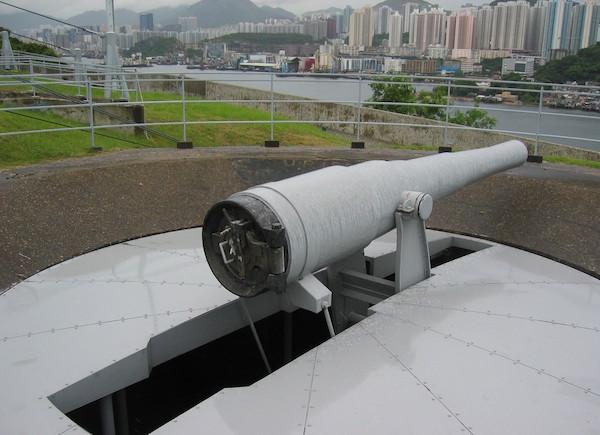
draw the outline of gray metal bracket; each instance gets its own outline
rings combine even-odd
[[[426,235],[425,222],[431,214],[434,201],[430,195],[422,192],[404,191],[401,196],[401,201],[395,213],[395,219],[397,234],[397,246],[395,262],[395,291],[399,292],[431,276],[431,268],[428,245]]]

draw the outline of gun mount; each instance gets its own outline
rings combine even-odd
[[[394,290],[397,292],[430,276],[430,265],[424,223],[431,213],[434,200],[442,198],[471,183],[524,163],[527,157],[527,150],[523,143],[513,140],[492,147],[461,152],[440,154],[406,161],[370,161],[347,167],[333,166],[283,180],[254,187],[232,195],[209,210],[204,221],[203,244],[208,262],[217,279],[230,291],[242,297],[253,297],[267,291],[290,293],[305,281],[305,277],[323,268],[336,269],[335,265],[361,254],[369,243],[396,227],[398,231]],[[330,277],[329,285],[336,280]]]

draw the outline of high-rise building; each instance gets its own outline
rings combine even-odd
[[[372,44],[373,37],[375,33],[375,24],[374,15],[372,9],[367,6],[356,11],[350,16],[349,29],[349,45],[355,47],[370,47]]]
[[[336,37],[337,35],[337,26],[336,19],[334,18],[327,18],[327,37],[328,39],[332,39]]]
[[[600,2],[597,0],[586,0],[585,5],[586,9],[583,21],[583,25],[581,41],[581,48],[586,48],[595,44],[600,36]]]
[[[571,0],[553,0],[548,3],[548,19],[544,29],[545,30],[543,46],[543,53],[544,57],[548,58],[551,51],[568,51],[569,41],[568,29],[573,5]]]
[[[410,17],[409,42],[421,51],[425,51],[429,45],[435,45],[437,44],[444,45],[445,35],[446,16],[444,11],[440,9],[433,9],[429,10],[413,11]]]
[[[321,19],[313,20],[304,22],[304,33],[310,35],[314,41],[319,41],[323,39],[327,38],[328,30],[328,21]]]
[[[597,0],[588,0],[582,4],[575,4],[570,0],[555,0],[548,2],[548,21],[545,28],[544,41],[542,53],[544,57],[551,58],[575,52],[581,48],[585,48],[595,43],[597,39],[600,22],[600,7]]]
[[[389,18],[393,10],[388,6],[385,5],[380,7],[377,11],[377,19],[376,34],[382,34],[389,33]]]
[[[584,20],[586,13],[586,4],[574,4],[570,15],[567,30],[568,37],[567,44],[567,48],[570,53],[575,53],[582,47],[582,36]]]
[[[539,54],[543,51],[544,35],[544,30],[548,20],[548,1],[540,1],[534,6],[529,9],[528,14],[526,34],[525,49]]]
[[[475,33],[474,40],[474,47],[478,49],[490,49],[491,45],[491,36],[493,17],[494,9],[489,6],[483,6],[476,11]]]
[[[199,27],[198,26],[198,21],[197,17],[193,16],[189,16],[191,17],[179,17],[178,19],[178,23],[182,32],[197,31]]]
[[[418,10],[419,6],[418,4],[409,2],[404,4],[404,8],[401,12],[404,17],[403,21],[404,21],[403,27],[404,25],[403,32],[405,33],[409,32],[410,21],[409,17],[410,17],[413,11]]]
[[[511,1],[497,4],[494,8],[492,23],[491,44],[491,49],[504,49],[525,50],[525,45],[526,29],[528,16],[529,2],[520,0],[518,1]]]
[[[472,49],[474,44],[475,24],[475,10],[471,8],[463,9],[453,13],[447,18],[446,31],[446,46],[449,50],[456,49]]]
[[[341,33],[345,33],[345,34],[349,33],[350,18],[354,10],[351,6],[346,6],[343,11],[343,15],[344,19],[343,22],[344,25],[342,29],[341,28]]]
[[[403,41],[402,41],[404,21],[404,17],[399,12],[395,12],[389,16],[389,48],[397,48],[402,46]]]
[[[139,15],[140,27],[140,31],[153,31],[154,29],[153,14],[151,13],[143,13]]]

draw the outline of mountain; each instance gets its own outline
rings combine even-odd
[[[260,7],[249,0],[202,0],[194,4],[174,7],[162,7],[144,11],[154,14],[154,23],[165,25],[177,23],[177,18],[183,16],[197,16],[200,27],[215,27],[242,22],[262,22],[267,18],[294,19],[294,14],[282,8],[265,6]],[[0,14],[0,25],[16,31],[27,29],[37,28],[41,25],[54,23],[52,21],[26,13]],[[65,20],[79,26],[96,25],[106,24],[106,12],[102,10],[86,11]],[[128,9],[115,9],[115,16],[116,26],[139,24],[139,13]]]
[[[260,7],[264,12],[267,18],[273,18],[286,19],[293,20],[297,18],[295,14],[280,7],[271,7],[266,5]]]
[[[85,26],[106,24],[107,20],[107,15],[105,10],[96,10],[92,11],[87,11],[69,18],[65,21],[81,26]],[[118,27],[139,22],[138,13],[128,9],[123,9],[115,9],[115,25]]]
[[[199,25],[205,27],[215,27],[242,22],[261,22],[268,18],[293,19],[295,15],[281,8],[274,8],[266,6],[260,7],[249,0],[203,0],[188,7],[185,12],[189,16],[194,16],[198,17]]]
[[[433,4],[428,2],[424,0],[385,0],[375,5],[374,8],[377,9],[384,5],[389,7],[396,11],[403,11],[405,3],[413,3],[418,4],[420,8],[426,8],[434,6]]]
[[[154,14],[154,19],[155,25],[158,24],[166,25],[171,24],[176,24],[178,17],[187,16],[185,12],[189,5],[183,5],[181,6],[171,7],[169,6],[156,8],[151,10],[141,12],[149,12]],[[137,21],[139,23],[139,17]]]
[[[310,11],[303,13],[302,16],[306,16],[309,17],[313,15],[334,15],[338,13],[343,13],[343,9],[335,7],[330,7],[326,9],[325,9]]]

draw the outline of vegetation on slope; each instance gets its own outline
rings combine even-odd
[[[142,57],[170,56],[175,54],[183,49],[183,45],[175,38],[163,38],[153,37],[136,43],[133,47],[126,51],[126,56],[130,56],[136,53],[142,53]]]
[[[22,51],[35,54],[39,54],[49,56],[58,57],[58,55],[53,49],[46,45],[33,42],[24,42],[14,37],[10,37],[11,46],[14,51]],[[1,27],[0,26],[0,31],[9,31],[11,30]]]
[[[538,69],[535,75],[536,80],[544,82],[561,83],[576,81],[581,84],[589,81],[596,82],[600,82],[600,42],[595,45],[584,49],[579,50],[576,55],[567,56],[559,60],[553,60]]]

